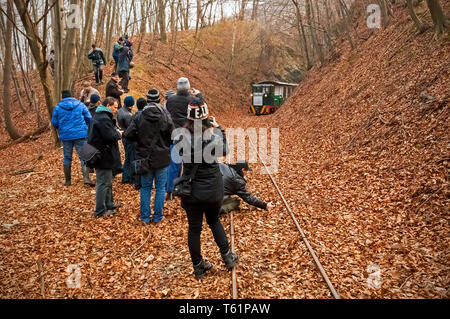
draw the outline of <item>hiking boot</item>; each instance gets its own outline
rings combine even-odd
[[[96,185],[95,182],[90,179],[89,174],[89,168],[86,166],[82,166],[82,172],[84,184],[88,185],[92,187],[94,187]]]
[[[225,254],[221,254],[223,260],[227,269],[230,270],[234,268],[238,262],[238,255],[229,251]]]
[[[204,259],[202,259],[202,260],[198,265],[194,265],[194,273],[195,279],[199,280],[200,279],[205,275],[207,271],[211,270],[213,266],[210,262]]]
[[[71,186],[71,165],[63,165],[65,178],[65,182],[64,186]]]

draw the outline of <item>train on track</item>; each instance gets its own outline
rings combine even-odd
[[[298,85],[299,84],[281,82],[273,81],[263,81],[258,83],[252,84],[252,94],[251,92],[252,103],[248,110],[251,114],[260,115],[271,114],[277,111],[293,92]]]

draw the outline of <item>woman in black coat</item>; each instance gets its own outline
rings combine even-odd
[[[230,252],[228,241],[223,227],[219,219],[219,214],[224,196],[223,181],[217,158],[227,155],[228,148],[224,130],[217,124],[214,118],[209,119],[206,104],[199,99],[195,99],[190,104],[188,110],[188,121],[185,127],[189,132],[189,137],[183,136],[181,143],[183,159],[183,174],[181,179],[189,179],[193,174],[191,197],[182,197],[181,204],[182,208],[186,211],[189,225],[188,236],[188,244],[196,280],[202,278],[208,270],[212,269],[212,264],[202,257],[200,239],[204,214],[226,266],[230,270],[238,263],[238,256]],[[196,125],[201,126],[202,136],[195,136],[194,129]],[[183,151],[189,148],[190,152]],[[197,146],[201,143],[201,149]]]

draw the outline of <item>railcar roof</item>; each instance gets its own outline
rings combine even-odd
[[[295,87],[299,85],[295,83],[280,82],[278,81],[262,81],[255,84],[262,85],[266,84],[269,85],[287,86]]]

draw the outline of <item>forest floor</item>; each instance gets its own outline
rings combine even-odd
[[[138,56],[129,92],[137,99],[153,86],[164,92],[172,87],[179,76],[197,74],[191,81],[192,85],[204,92],[212,113],[224,127],[261,128],[279,128],[279,170],[274,176],[335,288],[343,298],[450,298],[449,247],[449,120],[448,107],[450,82],[449,65],[450,58],[449,41],[432,41],[432,31],[416,36],[404,11],[400,12],[390,27],[372,36],[353,52],[343,43],[338,59],[321,69],[313,69],[291,99],[275,115],[258,117],[247,114],[243,92],[219,87],[220,78],[210,69],[201,69],[195,58],[192,67],[168,67],[160,63],[145,65],[151,54]],[[63,187],[62,150],[53,148],[51,133],[47,131],[37,139],[1,150],[0,201],[0,298],[231,298],[231,273],[225,269],[209,229],[204,224],[202,252],[215,266],[214,271],[200,281],[194,280],[187,244],[187,218],[177,199],[166,203],[163,223],[145,226],[139,220],[139,192],[115,179],[113,189],[115,200],[123,204],[115,217],[93,219],[95,189],[83,185],[78,158],[74,161],[72,187]],[[271,182],[260,163],[252,163],[248,178],[248,188],[254,195],[277,204],[271,213],[244,204],[234,215],[236,251],[240,259],[237,271],[238,298],[328,298],[332,297]],[[67,281],[77,266],[81,272],[81,288],[68,288]],[[230,237],[230,216],[222,216],[221,221]],[[17,171],[32,168],[30,172],[14,175]]]

